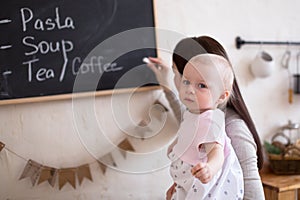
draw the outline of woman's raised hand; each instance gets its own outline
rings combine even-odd
[[[149,68],[153,71],[159,84],[164,87],[170,89],[172,89],[174,84],[173,83],[173,77],[174,75],[172,71],[172,68],[167,65],[161,58],[149,57],[148,58],[150,61],[151,62],[147,64]]]

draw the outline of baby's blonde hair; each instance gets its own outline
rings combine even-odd
[[[190,62],[195,66],[197,67],[199,63],[202,63],[207,65],[211,65],[215,67],[217,71],[223,85],[223,92],[228,91],[230,95],[228,96],[224,102],[217,107],[221,108],[225,107],[227,102],[232,94],[232,88],[234,79],[234,75],[231,64],[223,57],[215,54],[210,54],[206,53],[208,54],[200,54],[195,56],[191,58],[189,62]]]

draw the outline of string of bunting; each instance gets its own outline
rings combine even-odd
[[[50,186],[55,187],[56,180],[58,179],[59,191],[68,183],[76,190],[76,177],[78,180],[80,186],[85,178],[91,181],[93,181],[90,169],[90,164],[96,163],[94,162],[81,165],[81,166],[69,168],[63,168],[59,169],[52,167],[43,165],[31,159],[29,159],[26,164],[20,177],[19,176],[19,180],[26,178],[30,178],[32,186],[38,185],[46,181],[48,182]],[[126,152],[130,151],[134,152],[135,151],[129,140],[126,137],[118,146],[122,155],[126,158]],[[98,159],[107,164],[111,164],[113,166],[117,166],[115,162],[111,153],[109,153]],[[5,149],[23,159],[26,160],[26,159],[16,153],[7,148],[4,143],[0,141],[0,152]],[[101,170],[104,175],[106,172],[107,167],[108,166],[97,160],[96,162],[98,163]]]
[[[27,178],[30,178],[32,186],[38,185],[47,181],[51,187],[55,187],[56,180],[58,179],[59,191],[68,183],[76,190],[76,176],[78,180],[80,186],[85,178],[92,182],[93,181],[90,169],[90,165],[96,162],[91,163],[87,163],[76,167],[68,168],[63,168],[59,169],[49,166],[43,165],[31,159],[27,160],[27,159],[12,151],[8,148],[6,146],[3,142],[0,141],[0,152],[5,149],[27,162],[19,179],[20,180]],[[109,153],[98,159],[104,162],[96,161],[104,175],[106,173],[107,165],[103,164],[104,163],[111,165],[116,167],[117,166],[111,153]],[[126,138],[118,144],[119,151],[125,159],[126,157],[126,152],[130,151],[132,152],[136,151],[128,139]],[[149,122],[146,120],[142,120],[138,125],[143,127],[147,126]],[[157,100],[154,104],[158,104],[162,106],[164,111],[168,111],[166,107]],[[146,131],[152,131],[149,127]]]
[[[143,140],[146,138],[147,138],[147,133],[149,133],[153,132],[153,131],[149,125],[150,121],[151,122],[149,118],[145,119],[142,119],[135,128],[135,130],[140,138]],[[153,108],[160,113],[168,112],[168,109],[158,100],[156,100],[153,104]],[[159,119],[157,120],[161,120],[161,116],[155,116]]]

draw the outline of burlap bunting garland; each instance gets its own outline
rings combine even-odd
[[[134,152],[135,150],[134,148],[128,139],[127,138],[123,140],[118,146],[120,150],[120,152],[125,159],[126,157],[127,150],[128,151]]]
[[[79,181],[79,185],[81,185],[85,177],[91,181],[93,181],[92,178],[90,170],[89,164],[85,164],[75,168],[66,168],[58,169],[46,166],[44,166],[32,160],[29,160],[26,165],[19,179],[20,180],[26,178],[30,178],[33,186],[37,183],[38,185],[46,181],[53,187],[55,186],[55,182],[57,177],[58,177],[59,186],[59,190],[61,190],[66,183],[69,183],[75,190],[76,188],[76,174]]]
[[[148,126],[149,122],[149,120],[141,120],[138,125],[139,126],[135,127],[135,129],[140,138],[143,140],[145,139],[147,131],[148,132],[152,132],[152,129]]]
[[[19,180],[26,178],[30,178],[33,187],[37,182],[37,186],[38,185],[46,181],[53,187],[54,187],[58,177],[59,191],[68,183],[76,190],[76,174],[78,179],[80,186],[85,178],[93,182],[92,176],[90,170],[89,164],[85,164],[78,167],[72,168],[66,168],[58,169],[51,167],[42,165],[30,159],[24,168]],[[109,153],[99,159],[98,162],[101,171],[104,175],[106,172],[107,166],[112,166],[116,167],[117,165],[111,153]],[[142,119],[138,125],[135,129],[141,137],[144,140],[145,133],[153,131],[148,127],[149,121],[150,120]],[[132,152],[136,151],[130,142],[126,137],[118,146],[119,150],[125,159],[126,157],[126,152],[130,151]],[[5,144],[0,141],[0,152],[5,148]],[[159,104],[163,106],[165,112],[169,110],[158,101],[153,104]]]
[[[0,141],[0,153],[5,146],[5,144]]]
[[[109,153],[103,156],[99,159],[98,158],[98,163],[101,170],[104,175],[106,172],[107,166],[112,166],[116,167],[117,166],[115,162],[111,153]]]
[[[22,173],[22,174],[19,179],[20,180],[24,178],[30,177],[29,178],[31,179],[32,185],[33,186],[34,186],[40,175],[41,169],[42,169],[42,165],[32,160],[29,160],[26,165]]]
[[[162,107],[164,112],[168,112],[169,111],[167,107],[162,104],[159,100],[156,100],[154,103],[154,105],[158,105],[157,104],[161,106]]]
[[[68,183],[76,190],[76,176],[80,186],[85,178],[91,181],[93,181],[91,173],[89,164],[85,164],[78,167],[57,169],[52,167],[42,165],[37,162],[30,159],[24,168],[19,180],[26,178],[30,178],[33,187],[36,183],[38,185],[46,181],[53,187],[54,187],[58,177],[59,191]],[[99,159],[98,162],[100,168],[103,174],[107,173],[106,172],[107,166],[112,166],[116,167],[117,165],[111,153],[108,153]],[[130,142],[126,137],[118,146],[119,150],[125,158],[127,151],[136,151]],[[5,144],[1,142],[0,143],[1,150],[4,148]]]
[[[69,183],[75,190],[76,188],[76,168],[62,168],[64,169],[59,169],[58,173],[59,179],[59,190],[61,190],[63,186],[67,183]]]
[[[99,166],[102,173],[105,174],[106,172],[107,166],[102,163],[103,162],[98,161]]]
[[[45,166],[44,166],[41,171],[39,179],[38,184],[45,182],[43,181],[48,181],[49,184],[53,187],[54,187],[57,175],[58,175],[58,169],[53,168]]]
[[[86,178],[90,180],[91,181],[93,181],[92,178],[89,166],[90,165],[87,164],[83,165],[77,168],[77,175],[79,182],[79,184],[80,186],[84,178]]]

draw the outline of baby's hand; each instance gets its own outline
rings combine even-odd
[[[199,179],[203,184],[207,183],[212,179],[213,175],[210,168],[208,164],[206,163],[201,162],[194,166],[191,170],[192,175]]]

